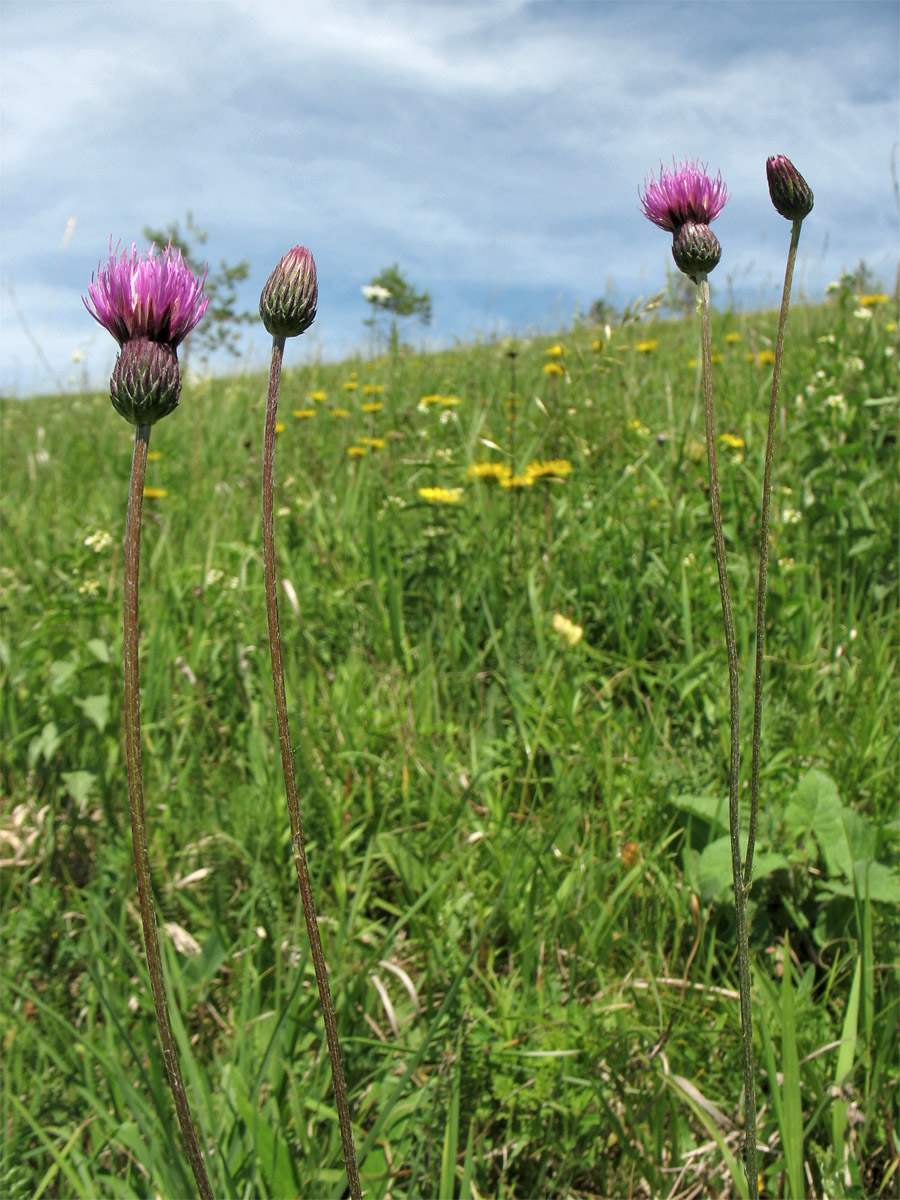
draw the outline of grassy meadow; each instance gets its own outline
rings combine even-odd
[[[294,369],[288,341],[276,459],[276,528],[287,683],[306,841],[342,1041],[363,1189],[373,1198],[748,1197],[741,1161],[740,1022],[727,824],[728,691],[707,489],[697,321],[646,315],[610,329],[579,325],[560,336]],[[823,307],[794,307],[788,325],[773,513],[760,831],[750,908],[763,1197],[898,1196],[898,513],[896,304],[845,287]],[[137,910],[122,742],[121,549],[133,432],[101,394],[3,402],[2,676],[3,1138],[0,1195],[13,1199],[193,1196],[159,1056]],[[262,375],[188,383],[176,414],[153,428],[144,517],[141,613],[144,770],[150,851],[183,1070],[217,1198],[340,1197],[344,1178],[327,1054],[293,866],[269,674],[260,536],[260,459],[266,382]],[[742,673],[743,745],[748,779],[759,509],[776,314],[714,314],[713,351],[724,513]],[[507,485],[469,467],[487,461],[508,468]]]

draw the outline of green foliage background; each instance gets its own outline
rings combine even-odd
[[[364,1185],[370,1196],[745,1196],[740,1161],[740,1043],[733,925],[721,839],[726,805],[727,691],[705,478],[695,321],[630,321],[604,339],[587,326],[566,333],[555,356],[543,340],[286,371],[276,463],[282,623],[305,831],[341,1032]],[[897,1195],[897,313],[892,303],[862,307],[848,286],[826,308],[795,308],[789,320],[773,531],[759,865],[750,898],[765,1195]],[[3,403],[3,1138],[2,1194],[12,1197],[191,1195],[157,1052],[135,900],[121,734],[121,545],[132,433],[100,395]],[[179,411],[153,430],[148,484],[167,493],[145,502],[142,596],[142,712],[150,850],[187,1079],[218,1196],[339,1196],[342,1174],[328,1063],[291,860],[268,669],[258,499],[265,379],[205,379],[186,387]],[[713,325],[726,532],[749,714],[759,507],[775,316],[724,314]],[[572,474],[509,490],[466,477],[472,462],[566,459]],[[574,648],[553,632],[556,611],[584,628]],[[421,486],[464,489],[454,505],[424,502]]]

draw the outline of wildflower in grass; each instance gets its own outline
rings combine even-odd
[[[591,349],[596,352],[602,352],[605,348],[605,344],[604,339],[598,338],[591,342]]]
[[[78,590],[79,594],[91,596],[95,595],[99,590],[100,584],[99,580],[93,579],[89,579],[80,584],[77,590]]]
[[[168,494],[167,489],[158,487],[146,486],[142,488],[142,494],[144,498],[154,500],[165,498]]]
[[[637,353],[646,354],[655,352],[659,348],[659,343],[658,339],[649,339],[639,342],[634,345],[634,349]]]
[[[367,447],[360,445],[353,445],[347,448],[347,452],[348,456],[356,458],[365,456],[367,452]]]
[[[374,450],[385,448],[386,442],[384,438],[376,437],[360,437],[358,440],[360,444],[368,447]]]
[[[501,487],[513,490],[520,490],[534,486],[535,478],[526,471],[520,474],[514,474],[504,477],[499,480]]]
[[[858,299],[859,305],[863,308],[870,308],[880,306],[889,302],[890,298],[887,294],[880,293],[878,294],[870,294],[860,295]]]
[[[316,414],[316,409],[296,409],[292,411],[294,417],[301,420],[314,418]]]
[[[339,419],[347,419],[350,415],[349,410],[343,408],[335,407],[329,410],[332,417]]]
[[[261,292],[260,315],[273,340],[263,442],[262,497],[262,520],[264,575],[273,690],[294,861],[326,1033],[343,1154],[350,1194],[353,1200],[362,1199],[337,1027],[305,850],[286,699],[278,607],[274,521],[274,469],[278,395],[286,337],[301,335],[314,321],[318,298],[316,265],[309,249],[297,245],[281,259]]]
[[[274,428],[274,434],[278,435],[282,434],[285,430],[286,426],[283,422],[277,422]]]
[[[365,385],[364,385],[362,390],[365,395],[379,394],[383,392],[383,384],[374,384],[370,383]]]
[[[420,396],[420,405],[428,407],[440,403],[441,399],[440,394],[434,393],[431,394]]]
[[[90,548],[98,554],[104,551],[112,542],[112,536],[107,530],[99,530],[84,539],[84,545]]]
[[[545,350],[546,356],[556,359],[562,358],[565,352],[564,347],[560,344],[556,344]]]
[[[719,435],[719,444],[727,449],[739,451],[745,449],[745,442],[742,437],[725,432]]]
[[[741,342],[742,336],[738,331],[731,331],[725,334],[724,341],[728,344],[736,344]]]
[[[203,292],[205,275],[198,280],[171,244],[157,255],[155,245],[147,252],[113,252],[110,238],[110,256],[93,277],[83,301],[89,314],[111,333],[121,348],[110,381],[110,399],[117,412],[136,427],[124,542],[124,679],[125,747],[135,869],[145,947],[162,1056],[188,1158],[202,1199],[213,1200],[197,1132],[191,1115],[171,1024],[167,988],[162,968],[151,875],[144,804],[140,718],[139,601],[141,518],[144,498],[163,498],[166,489],[144,488],[151,426],[175,409],[182,389],[176,348],[199,322],[209,303]]]
[[[738,658],[727,566],[719,483],[712,384],[710,298],[708,275],[720,261],[722,250],[709,225],[718,217],[729,197],[720,173],[713,180],[695,159],[665,169],[661,166],[659,179],[648,175],[640,205],[649,220],[673,235],[672,254],[678,268],[698,285],[700,305],[702,365],[701,374],[703,388],[710,503],[728,670],[730,711],[729,792],[729,824],[740,984],[746,1137],[744,1159],[748,1179],[755,1185],[757,1171],[755,1074],[750,1005],[750,967],[746,901],[740,838],[740,734]]]
[[[535,480],[546,478],[565,479],[573,470],[572,464],[569,460],[561,459],[543,461],[535,460],[528,464],[525,471]]]
[[[567,646],[571,648],[578,644],[583,635],[583,628],[559,612],[556,612],[553,618],[553,628]]]
[[[512,476],[512,470],[506,463],[490,462],[475,462],[466,469],[468,478],[485,482],[499,482]]]
[[[366,414],[372,414],[377,413],[383,410],[383,403],[379,401],[374,401],[361,404],[361,411]]]
[[[543,367],[544,374],[553,377],[562,377],[565,375],[565,371],[561,364],[554,361],[546,363]]]
[[[627,423],[627,428],[641,437],[648,437],[652,434],[650,430],[640,419],[636,418]]]
[[[451,408],[459,406],[460,402],[460,397],[456,395],[440,396],[440,406],[446,408]]]
[[[147,462],[153,462],[160,461],[163,456],[161,451],[153,451],[147,453]]]
[[[350,379],[352,380],[345,381],[342,385],[343,390],[349,393],[357,390],[359,385],[356,380]]]
[[[768,349],[764,349],[756,352],[749,352],[746,357],[748,362],[754,363],[758,366],[770,364],[774,363],[775,359],[775,355],[774,351]]]
[[[308,399],[315,403],[320,403],[327,400],[327,392],[323,390],[315,390],[308,393]]]
[[[433,504],[458,504],[462,500],[463,488],[419,487],[418,494],[421,498]]]

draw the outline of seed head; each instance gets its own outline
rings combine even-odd
[[[814,202],[813,192],[789,159],[783,155],[775,155],[767,160],[766,169],[770,196],[773,204],[779,214],[791,221],[804,219],[812,210]]]
[[[113,406],[120,415],[136,426],[150,426],[171,413],[178,404],[181,388],[181,380],[176,351],[171,345],[153,341],[143,335],[126,340],[120,351],[110,380],[110,396]]]
[[[263,289],[260,300],[260,314],[267,331],[277,337],[290,337],[300,335],[310,327],[316,317],[317,299],[317,277],[315,263],[311,253],[306,247],[296,246],[285,255],[272,273]]]
[[[135,246],[117,256],[110,238],[110,255],[106,263],[100,265],[88,288],[88,296],[82,298],[88,313],[123,346],[132,338],[143,337],[166,345],[174,350],[194,328],[206,311],[208,300],[203,294],[206,271],[198,282],[178,251],[170,243],[160,254],[152,244],[150,250],[138,253]]]

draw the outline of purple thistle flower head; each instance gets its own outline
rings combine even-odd
[[[729,197],[720,172],[714,180],[708,176],[705,165],[701,166],[696,160],[686,160],[676,166],[674,160],[671,169],[661,166],[658,180],[650,173],[645,181],[641,204],[645,217],[661,228],[675,235],[688,221],[698,225],[709,225],[721,212]]]
[[[207,271],[198,281],[184,260],[180,250],[176,252],[171,243],[159,254],[153,244],[148,252],[138,252],[135,246],[117,256],[110,238],[110,255],[106,263],[100,265],[88,288],[88,297],[81,297],[90,315],[113,335],[121,347],[136,336],[163,344],[174,350],[194,328],[206,311],[209,299],[202,294]]]

